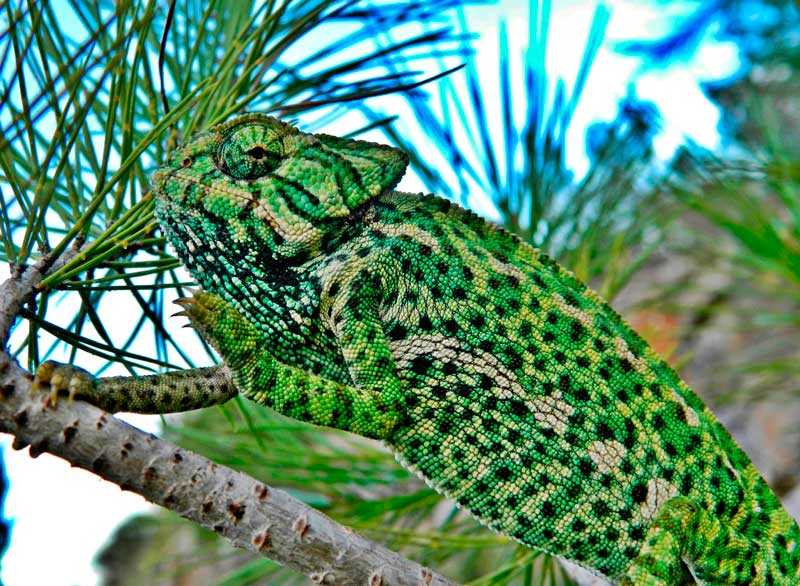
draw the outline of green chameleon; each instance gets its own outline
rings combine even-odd
[[[95,379],[80,369],[49,362],[39,368],[35,385],[81,397],[107,410],[158,413],[187,410],[224,402],[238,392],[291,418],[383,440],[406,466],[493,529],[532,548],[565,557],[621,584],[800,584],[800,530],[736,443],[701,400],[598,295],[551,259],[514,236],[442,198],[392,191],[407,168],[407,155],[391,147],[325,135],[306,134],[274,118],[252,113],[213,127],[173,154],[168,165],[155,173],[156,212],[164,232],[203,290],[180,302],[195,329],[218,351],[226,366],[142,377]],[[236,386],[225,383],[227,367]]]

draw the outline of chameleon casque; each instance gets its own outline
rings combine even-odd
[[[108,410],[159,413],[192,409],[226,401],[238,392],[291,418],[383,440],[406,466],[493,529],[528,546],[567,558],[622,584],[800,584],[800,530],[746,456],[702,401],[599,296],[544,254],[474,214],[436,196],[393,192],[407,165],[407,155],[392,147],[325,135],[306,134],[268,115],[248,114],[212,128],[173,153],[168,165],[155,173],[156,214],[167,237],[203,290],[180,302],[193,325],[224,359],[225,366],[142,377],[95,379],[79,369],[47,361],[37,371],[36,386],[68,391]],[[220,374],[225,367],[233,375],[235,389]]]

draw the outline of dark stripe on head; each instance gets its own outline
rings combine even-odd
[[[334,158],[341,163],[343,168],[347,169],[349,174],[348,178],[352,180],[360,190],[367,192],[363,183],[361,174],[350,159],[342,155],[337,151],[332,149],[323,143],[321,143],[321,147],[315,151],[326,154]],[[355,156],[361,158],[374,162],[370,157],[364,156],[360,153],[356,153]],[[334,171],[341,168],[334,167]],[[339,178],[337,173],[337,183]],[[376,161],[375,165],[379,165]]]
[[[300,184],[295,181],[279,176],[273,176],[275,180],[275,185],[278,196],[283,200],[291,212],[298,217],[310,223],[314,222],[325,217],[325,213],[321,202],[318,197],[308,191]],[[302,203],[308,204],[308,210],[301,208]],[[301,198],[305,198],[304,202]]]

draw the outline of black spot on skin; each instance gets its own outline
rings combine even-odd
[[[694,481],[690,473],[686,473],[681,482],[681,493],[685,496],[689,494],[693,487]]]
[[[462,300],[466,298],[466,293],[464,289],[460,287],[455,287],[452,292],[453,297],[456,299]]]
[[[578,387],[572,391],[572,396],[581,401],[587,401],[590,399],[590,395],[586,388]]]
[[[499,479],[505,481],[509,480],[512,476],[512,469],[506,465],[500,465],[495,471],[495,476]]]
[[[570,336],[573,341],[579,341],[581,337],[585,334],[585,327],[581,323],[577,321],[572,321]]]
[[[644,539],[645,533],[644,528],[640,526],[635,526],[630,529],[628,533],[632,540],[636,541],[640,541]]]
[[[587,476],[591,474],[595,469],[596,466],[592,460],[588,458],[582,458],[579,462],[579,470],[582,475]]]
[[[419,320],[419,326],[422,330],[426,331],[430,331],[433,329],[433,325],[430,319],[427,315],[422,315]]]
[[[545,501],[541,507],[541,513],[543,517],[550,518],[554,516],[555,512],[555,508],[550,501]]]
[[[631,492],[631,497],[635,503],[641,503],[645,501],[648,493],[648,489],[646,485],[642,483],[637,483],[633,488]]]
[[[599,500],[592,503],[592,508],[595,514],[599,517],[604,517],[609,514],[610,510],[606,502],[601,500]]]
[[[528,413],[528,409],[524,402],[520,400],[516,399],[511,399],[508,404],[510,408],[511,412],[517,416],[522,417]]]
[[[512,348],[507,348],[505,353],[508,359],[508,366],[513,370],[521,369],[523,362],[522,358],[518,352]]]
[[[485,318],[483,315],[477,314],[471,318],[471,324],[476,328],[482,328],[485,324]]]
[[[411,369],[418,374],[425,375],[432,366],[432,361],[430,357],[426,356],[418,356],[411,362]]]

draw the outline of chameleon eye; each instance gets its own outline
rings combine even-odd
[[[223,171],[235,179],[253,179],[267,175],[279,165],[284,155],[282,143],[279,136],[273,128],[259,124],[248,124],[233,129],[224,139],[220,147],[218,155],[218,161]]]

